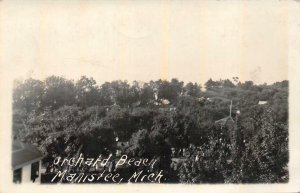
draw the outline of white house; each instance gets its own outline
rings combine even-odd
[[[258,103],[259,105],[263,105],[269,103],[266,101],[259,101]]]
[[[27,182],[35,183],[39,183],[41,175],[40,176],[41,160],[43,157],[42,153],[35,147],[31,145],[23,143],[18,141],[14,141],[13,144],[12,158],[13,178],[13,182],[16,183],[22,183],[20,182],[29,183]]]

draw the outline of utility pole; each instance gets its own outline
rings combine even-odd
[[[232,101],[231,99],[230,110],[230,117],[233,117],[231,116],[232,114]]]

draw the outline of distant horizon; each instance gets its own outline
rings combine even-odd
[[[224,80],[228,79],[229,80],[234,84],[236,85],[236,83],[233,78],[235,77],[227,78],[209,78],[204,82],[199,82],[187,80],[183,80],[179,78],[175,77],[170,78],[166,79],[159,78],[155,79],[147,80],[141,80],[133,79],[135,80],[121,79],[117,79],[101,81],[98,81],[96,77],[91,76],[87,75],[82,75],[78,77],[72,78],[67,77],[63,75],[56,75],[52,74],[54,75],[50,75],[43,78],[36,77],[32,76],[28,77],[22,77],[16,78],[15,77],[14,82],[23,82],[31,78],[37,80],[43,81],[48,78],[52,76],[61,77],[65,79],[70,80],[75,82],[79,80],[83,77],[89,78],[93,78],[96,82],[96,85],[101,85],[105,83],[106,82],[121,81],[125,81],[130,85],[132,85],[134,81],[136,81],[140,83],[147,83],[151,81],[156,81],[161,80],[165,81],[165,80],[170,82],[172,79],[176,79],[179,81],[184,83],[184,85],[188,84],[189,83],[195,83],[201,86],[203,90],[204,88],[205,90],[205,83],[210,79],[212,79],[214,81]],[[288,81],[290,81],[288,79],[284,79],[271,82],[263,82],[259,83],[252,80],[242,80],[238,77],[239,78],[239,82],[243,83],[247,81],[251,81],[255,84],[253,85],[265,85],[263,84],[271,85],[277,82]]]

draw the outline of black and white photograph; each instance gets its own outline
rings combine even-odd
[[[135,81],[131,83],[118,80],[98,85],[94,79],[83,76],[76,82],[61,77],[51,76],[42,81],[34,79],[27,79],[22,82],[16,82],[13,94],[13,146],[12,159],[14,172],[13,181],[18,183],[39,181],[41,183],[117,183],[135,182],[144,183],[287,183],[289,179],[288,166],[288,81],[284,80],[270,84],[257,85],[250,81],[240,82],[238,78],[214,80],[210,79],[202,86],[195,83],[185,83],[176,79],[145,82]]]
[[[299,107],[299,51],[299,44],[300,3],[296,1],[224,1],[210,0],[196,1],[165,0],[159,1],[132,0],[120,1],[89,1],[76,0],[72,1],[2,0],[0,4],[0,24],[1,104],[1,177],[0,192],[94,192],[98,190],[125,192],[183,192],[295,192],[299,191]]]

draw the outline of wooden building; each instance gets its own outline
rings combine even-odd
[[[23,143],[18,141],[14,141],[13,144],[12,158],[13,180],[14,183],[19,183],[23,182],[25,183],[29,182],[34,183],[40,182],[40,176],[41,161],[43,157],[43,155],[35,146]]]

